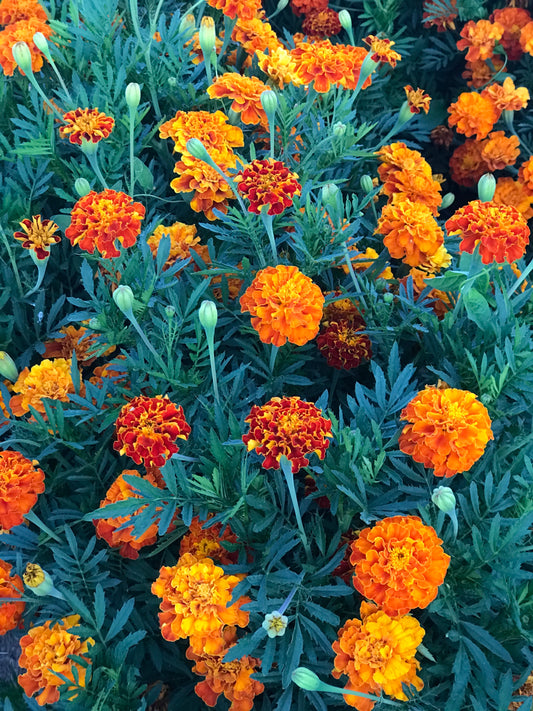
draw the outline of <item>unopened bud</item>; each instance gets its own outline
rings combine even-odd
[[[23,579],[24,583],[27,587],[31,588],[33,593],[39,596],[44,596],[49,594],[53,588],[53,582],[49,574],[41,568],[38,564],[28,563],[23,574]]]
[[[177,78],[173,76],[169,76],[167,80],[168,85],[173,88],[176,86],[177,86],[178,82]]]
[[[366,193],[371,193],[374,188],[373,182],[371,177],[368,175],[363,175],[360,180],[360,183],[361,187],[365,192]]]
[[[130,287],[126,285],[119,285],[113,293],[113,299],[115,303],[122,313],[126,315],[132,312],[132,309],[134,301],[134,296],[132,291]]]
[[[16,367],[15,363],[9,354],[4,351],[0,351],[0,375],[14,382],[18,379],[18,371]]]
[[[135,111],[140,103],[140,98],[141,94],[140,87],[138,83],[132,82],[127,85],[125,92],[125,96],[126,102],[128,106],[131,111]]]
[[[338,199],[340,192],[338,186],[332,183],[328,183],[322,187],[322,203],[327,207],[332,208],[336,208],[338,205]]]
[[[396,126],[399,130],[399,127],[411,120],[414,115],[411,109],[407,100],[402,103],[402,105],[399,112],[397,121]]]
[[[439,211],[443,210],[451,206],[453,203],[455,199],[455,195],[453,193],[449,192],[443,196],[441,204],[439,208]]]
[[[478,187],[478,197],[480,201],[484,202],[488,202],[493,199],[496,187],[496,181],[492,173],[486,173],[479,178]]]
[[[432,501],[439,509],[445,513],[448,513],[454,510],[456,505],[456,498],[451,488],[446,486],[438,486],[433,492],[431,497]]]
[[[347,10],[343,9],[338,12],[338,18],[341,25],[346,31],[352,30],[352,22],[350,13]]]
[[[49,47],[48,42],[46,38],[42,32],[36,32],[33,36],[33,41],[36,47],[49,59],[50,55]]]
[[[339,121],[340,122],[336,122],[333,126],[333,135],[338,138],[343,137],[346,133],[347,128],[346,124],[343,123]]]
[[[266,113],[269,117],[274,115],[278,107],[278,100],[277,96],[275,92],[271,90],[266,90],[261,93],[260,97],[260,101],[262,106]]]
[[[392,304],[393,300],[394,300],[394,296],[392,293],[388,292],[383,295],[383,299],[384,303],[388,304],[388,305]]]
[[[293,671],[291,676],[293,683],[294,683],[301,688],[308,691],[316,691],[321,687],[322,683],[317,675],[309,669],[302,667],[298,667]]]
[[[200,306],[198,314],[200,322],[205,330],[213,330],[216,326],[218,318],[217,306],[211,300],[203,300]]]
[[[32,62],[31,53],[28,44],[22,40],[14,44],[12,48],[12,55],[15,62],[22,71],[26,74],[32,74],[31,60]]]
[[[170,319],[174,317],[176,313],[176,311],[174,307],[170,305],[167,305],[164,310],[165,310],[165,315],[166,315],[168,319]]]
[[[204,16],[202,19],[199,31],[199,43],[204,57],[204,61],[209,62],[212,54],[215,50],[216,42],[216,35],[215,24],[213,18],[209,16]]]
[[[74,184],[74,188],[76,192],[80,198],[85,196],[91,191],[91,187],[88,181],[84,178],[77,178]]]
[[[194,15],[190,13],[184,16],[181,21],[179,27],[179,34],[192,34],[196,27],[196,21]]]
[[[186,151],[194,157],[207,162],[211,160],[209,155],[204,145],[198,138],[192,138],[187,141],[186,146]]]

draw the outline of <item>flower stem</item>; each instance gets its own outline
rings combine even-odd
[[[214,396],[216,401],[220,403],[216,368],[214,348],[214,333],[206,331],[207,342],[208,346],[210,362],[210,366],[213,385]]]
[[[24,295],[27,297],[31,295],[37,291],[40,287],[43,281],[46,271],[48,260],[48,256],[46,259],[40,260],[35,262],[38,270],[38,274],[36,283],[34,287]]]
[[[292,466],[288,459],[284,456],[282,456],[280,462],[281,468],[284,475],[296,518],[299,531],[305,549],[308,551],[309,547],[308,540],[304,529],[295,488],[294,480],[294,476],[292,472]]]
[[[134,139],[135,121],[136,109],[129,108],[129,147],[130,169],[130,194],[133,198],[134,193],[135,183],[134,151]]]
[[[365,311],[368,310],[368,307],[362,291],[362,289],[351,261],[349,254],[348,249],[345,242],[343,245],[345,257],[345,260],[357,294]]]
[[[107,189],[107,185],[99,166],[98,159],[96,153],[86,153],[87,158],[96,176],[102,185],[104,189]]]
[[[266,206],[262,208],[260,213],[262,221],[268,236],[270,245],[272,251],[274,264],[277,265],[278,263],[277,251],[276,247],[275,238],[273,231],[273,216],[266,213]]]

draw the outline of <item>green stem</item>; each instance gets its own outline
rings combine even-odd
[[[99,166],[98,159],[96,153],[85,153],[90,165],[98,179],[102,185],[104,189],[107,189],[107,185]]]
[[[25,294],[25,298],[31,295],[37,291],[40,287],[43,281],[46,271],[48,260],[48,256],[47,258],[36,263],[38,271],[37,281],[34,287],[29,291]]]
[[[64,121],[63,116],[51,102],[44,93],[37,81],[32,71],[28,71],[26,74],[26,77],[44,101],[58,118],[60,119],[63,124]]]
[[[284,456],[282,456],[280,462],[281,468],[284,475],[296,518],[299,531],[305,549],[308,551],[309,547],[308,540],[304,529],[299,507],[294,481],[294,476],[292,472],[292,466],[288,459]]]
[[[224,18],[224,41],[220,53],[220,58],[222,58],[231,40],[232,33],[237,21],[237,16],[233,20],[225,15]]]
[[[274,370],[277,354],[279,350],[279,347],[272,344],[272,348],[271,348],[269,365],[271,374],[273,375],[274,374]]]
[[[218,387],[216,367],[214,349],[214,333],[210,332],[206,332],[209,354],[210,360],[210,364],[212,380],[213,384],[214,396],[217,402],[220,402]]]
[[[134,152],[134,140],[135,120],[136,110],[131,108],[129,110],[129,147],[130,169],[130,194],[133,198],[134,193],[135,181]]]
[[[362,289],[350,259],[349,252],[345,242],[343,245],[345,257],[345,260],[357,294],[365,311],[367,311],[368,307],[362,291]]]
[[[267,213],[267,206],[264,206],[261,210],[260,215],[269,239],[270,246],[272,251],[274,265],[278,264],[277,250],[276,248],[275,237],[273,231],[273,216]]]
[[[0,225],[0,235],[5,245],[6,249],[13,271],[19,292],[20,296],[24,295],[23,294],[23,289],[18,269],[17,263],[10,246],[9,242],[1,224]]]
[[[70,102],[72,103],[73,101],[72,97],[63,79],[61,74],[58,69],[55,62],[51,56],[48,59],[50,64],[60,83]]]
[[[156,358],[157,362],[161,364],[165,371],[165,365],[160,356],[155,350],[147,338],[133,313],[132,309],[127,310],[129,311],[124,311],[124,315],[128,318],[134,327],[141,338],[143,342],[151,353]]]

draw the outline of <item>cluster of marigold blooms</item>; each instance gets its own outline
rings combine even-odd
[[[4,28],[0,30],[0,65],[5,75],[12,76],[17,65],[12,54],[12,48],[15,43],[22,41],[27,43],[31,54],[31,67],[34,72],[40,71],[43,65],[43,55],[34,42],[33,38],[36,33],[40,33],[48,39],[52,34],[52,29],[48,23],[48,16],[43,6],[36,0],[0,0],[0,27]]]

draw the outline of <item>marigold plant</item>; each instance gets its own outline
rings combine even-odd
[[[168,269],[175,261],[189,259],[191,255],[191,249],[200,243],[200,238],[197,234],[197,227],[193,224],[188,224],[178,221],[169,226],[159,225],[149,237],[147,243],[155,257],[157,253],[159,244],[163,236],[167,235],[170,239],[170,251],[164,269]]]
[[[217,163],[231,166],[235,165],[236,159],[233,153],[234,148],[244,146],[243,131],[237,126],[233,126],[228,123],[228,117],[221,110],[213,113],[205,111],[183,111],[179,110],[174,117],[160,126],[159,131],[160,138],[170,138],[175,142],[174,151],[187,155],[186,143],[192,138],[196,138],[200,140],[213,160]]]
[[[460,33],[462,39],[457,42],[457,48],[461,51],[467,48],[466,61],[486,60],[492,56],[496,42],[503,36],[504,31],[504,27],[497,22],[491,22],[487,20],[480,20],[476,22],[472,21],[467,22]]]
[[[174,170],[180,176],[171,181],[170,185],[175,192],[194,192],[189,206],[196,212],[203,212],[209,221],[213,221],[218,218],[212,210],[216,209],[225,214],[227,210],[228,200],[236,198],[229,183],[214,169],[203,161],[186,154],[182,160],[176,163]],[[234,156],[230,163],[236,159]]]
[[[521,29],[532,20],[531,16],[528,10],[522,7],[510,6],[497,9],[490,15],[489,20],[502,26],[504,30],[503,34],[499,40],[507,55],[509,61],[516,61],[520,59],[523,53],[520,43],[520,39]]]

